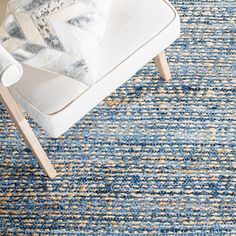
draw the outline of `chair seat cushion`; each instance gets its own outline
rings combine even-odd
[[[98,66],[99,70],[96,79],[96,83],[90,86],[78,81],[56,75],[49,75],[45,72],[33,72],[31,68],[24,66],[25,74],[21,80],[11,88],[11,91],[26,112],[30,114],[51,136],[58,137],[86,114],[112,92],[120,86],[131,77],[143,66],[159,53],[161,52],[179,37],[180,27],[179,16],[175,10],[168,1],[162,0],[151,0],[147,1],[141,0],[120,0],[113,3],[110,16],[108,20],[108,24],[98,57]]]

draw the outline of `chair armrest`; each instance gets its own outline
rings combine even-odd
[[[20,63],[19,63],[3,48],[0,44],[0,82],[4,87],[8,87],[14,84],[18,81],[19,81],[23,74],[23,69]]]

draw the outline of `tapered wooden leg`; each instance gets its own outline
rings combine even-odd
[[[57,174],[56,171],[41,146],[38,140],[24,116],[8,89],[8,88],[3,87],[0,81],[0,93],[4,103],[7,109],[10,113],[15,122],[24,138],[28,143],[38,162],[46,174],[51,178],[55,178]]]
[[[163,52],[162,52],[155,58],[154,59],[155,63],[158,68],[159,72],[163,79],[167,82],[169,82],[171,78],[171,75],[169,67],[165,54],[164,50]]]

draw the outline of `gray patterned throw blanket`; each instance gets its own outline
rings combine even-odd
[[[18,60],[34,67],[44,69],[65,75],[72,78],[79,80],[87,84],[92,84],[96,71],[96,53],[100,42],[104,33],[108,14],[112,0],[0,0],[0,20],[1,24],[0,29],[0,43]]]

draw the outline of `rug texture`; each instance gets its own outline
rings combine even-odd
[[[0,122],[0,235],[166,235],[236,235],[236,78],[235,44],[236,34],[236,4],[234,0],[171,0],[180,13],[182,24],[182,36],[167,52],[174,77],[171,82],[166,84],[161,80],[153,62],[145,66],[131,79],[91,112],[60,139],[50,139],[31,119],[30,121],[44,148],[60,174],[56,180],[48,180],[37,165],[28,147],[20,137],[13,123],[1,105]]]

